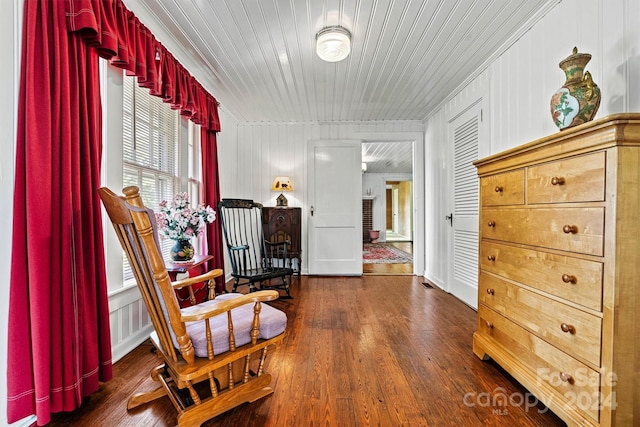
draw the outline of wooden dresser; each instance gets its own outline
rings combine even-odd
[[[480,178],[480,228],[478,307],[478,323],[473,342],[474,353],[481,358],[492,358],[569,425],[640,426],[640,114],[617,114],[572,128],[475,162]]]
[[[287,247],[287,254],[290,261],[295,259],[298,262],[291,265],[297,273],[300,278],[302,252],[301,247],[301,207],[263,207],[263,226],[265,237],[268,241],[275,242],[290,241],[291,245]]]

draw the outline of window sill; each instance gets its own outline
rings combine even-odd
[[[138,288],[135,284],[135,281],[130,281],[125,284],[122,288],[114,290],[108,293],[109,305],[110,314],[124,307],[137,302],[142,299],[142,297]]]
[[[132,288],[136,288],[137,290],[137,285],[134,278],[126,281],[121,288],[115,289],[108,291],[108,297],[111,298],[120,294],[129,292]]]

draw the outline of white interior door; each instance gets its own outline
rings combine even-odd
[[[362,205],[361,140],[345,140],[317,141],[313,140],[309,142],[308,183],[308,271],[310,275],[362,275]]]
[[[453,203],[451,224],[452,228],[451,262],[449,275],[451,283],[450,292],[472,307],[477,308],[478,258],[478,218],[479,182],[476,170],[472,162],[478,159],[478,153],[481,119],[481,105],[478,103],[450,121],[449,126],[450,139],[453,143]]]

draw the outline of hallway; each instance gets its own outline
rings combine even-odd
[[[394,264],[386,263],[381,263],[377,264],[373,263],[363,263],[363,274],[368,275],[413,275],[413,263]],[[388,240],[387,243],[392,245],[406,252],[413,253],[413,243],[410,241],[395,241],[393,242]],[[388,232],[386,236],[390,236]]]

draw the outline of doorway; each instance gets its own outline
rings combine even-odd
[[[402,242],[413,241],[412,190],[412,181],[407,180],[403,181],[386,181],[386,207],[385,211],[386,215],[386,230],[385,237],[387,242]]]
[[[414,141],[375,142],[369,141],[363,143],[362,159],[363,189],[363,274],[414,274],[413,221],[413,166],[414,158],[413,149]],[[373,230],[374,235],[380,236],[372,245],[369,230]],[[385,253],[390,255],[384,259]]]

